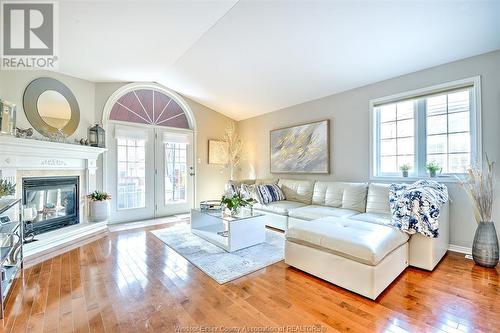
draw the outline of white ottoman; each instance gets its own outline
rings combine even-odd
[[[292,266],[369,298],[374,299],[408,266],[408,235],[400,230],[388,226],[335,217],[327,217],[317,220],[291,223],[286,234],[285,255],[285,262]]]

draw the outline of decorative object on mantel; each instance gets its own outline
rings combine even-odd
[[[271,173],[298,173],[329,174],[329,120],[324,120],[310,123],[272,130],[270,133],[270,169]]]
[[[230,179],[234,180],[236,169],[241,161],[241,154],[243,146],[242,142],[237,132],[235,122],[232,121],[225,129],[223,138],[220,141],[224,142],[223,146],[226,150],[225,154],[226,160],[224,164],[224,168],[228,168],[230,173]]]
[[[49,140],[53,142],[66,143],[66,134],[59,129],[57,131],[49,135],[48,136]]]
[[[485,172],[481,167],[468,168],[467,175],[466,180],[461,182],[469,196],[474,207],[476,221],[478,225],[475,233],[472,250],[473,259],[475,263],[481,266],[492,268],[496,266],[499,260],[499,246],[498,239],[494,223],[492,217],[494,199],[495,187],[494,162],[490,162],[486,154],[487,168]]]
[[[438,163],[431,161],[426,166],[427,171],[428,169],[429,175],[432,178],[436,177],[437,173],[442,171],[442,168]]]
[[[22,129],[18,127],[16,127],[16,137],[19,138],[30,138],[32,137],[34,133],[33,128]]]
[[[69,88],[61,82],[52,78],[43,77],[34,80],[28,85],[24,93],[23,100],[24,111],[28,120],[35,130],[54,141],[61,142],[62,136],[67,137],[73,134],[78,127],[80,120],[80,111],[76,98]]]
[[[88,139],[82,138],[79,140],[75,139],[75,142],[79,143],[80,145],[89,146],[90,144]]]
[[[0,134],[15,135],[16,115],[16,105],[1,99],[0,100]]]
[[[250,206],[249,207],[251,208],[255,202],[256,201],[252,198],[247,199],[243,199],[241,195],[239,193],[235,193],[232,197],[226,196],[222,196],[221,201],[220,200],[223,212],[226,209],[230,210],[230,214],[234,216],[235,215],[236,215],[240,212],[241,208]]]
[[[112,196],[105,192],[97,191],[97,190],[86,196],[89,200],[89,220],[93,222],[102,222],[108,220],[110,215],[110,211],[109,202]]]
[[[105,131],[99,124],[95,124],[95,125],[89,128],[88,138],[90,146],[94,147],[105,148]]]
[[[228,159],[227,155],[228,149],[228,143],[224,141],[214,140],[209,140],[208,143],[208,163],[211,164],[221,164],[223,165],[227,163]]]
[[[15,194],[15,184],[6,179],[0,179],[0,198],[13,195]]]
[[[409,171],[411,168],[412,167],[408,164],[404,164],[400,166],[400,169],[402,173],[402,177],[408,177],[409,173]]]

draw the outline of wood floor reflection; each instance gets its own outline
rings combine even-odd
[[[221,332],[225,329],[246,327],[246,333],[253,328],[262,330],[291,332],[295,330],[369,332],[492,332],[500,330],[500,306],[499,269],[489,270],[474,266],[473,262],[456,253],[449,253],[433,273],[412,268],[408,269],[374,302],[289,267],[282,262],[221,286],[166,246],[148,231],[168,226],[160,225],[150,227],[112,232],[98,240],[26,269],[23,276],[16,281],[8,301],[2,332],[172,332],[180,330]]]

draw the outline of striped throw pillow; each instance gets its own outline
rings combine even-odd
[[[285,197],[280,187],[276,184],[262,184],[256,186],[256,190],[259,203],[264,204],[269,204],[267,203],[278,201],[285,200]]]

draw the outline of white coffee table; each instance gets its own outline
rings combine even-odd
[[[265,242],[265,220],[263,214],[252,212],[246,209],[242,210],[237,216],[233,216],[226,214],[221,211],[193,209],[191,211],[191,232],[196,235],[220,247],[226,251],[231,252],[235,251]]]

